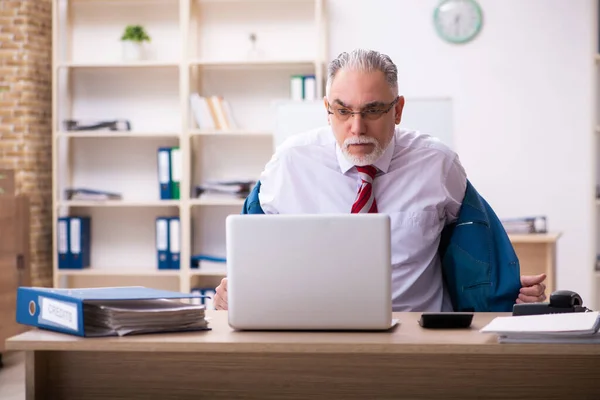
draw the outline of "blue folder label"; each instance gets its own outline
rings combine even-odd
[[[77,305],[74,303],[69,303],[40,296],[39,298],[40,306],[40,322],[50,322],[69,329],[76,331],[78,330],[78,322]]]

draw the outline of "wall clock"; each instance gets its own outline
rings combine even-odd
[[[483,21],[483,15],[480,7],[476,0],[444,0],[435,8],[434,15],[434,24],[437,32],[440,37],[445,40],[452,43],[465,43],[470,41],[475,38],[481,29]]]

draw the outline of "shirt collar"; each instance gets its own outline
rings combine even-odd
[[[392,159],[395,145],[395,134],[392,139],[383,154],[377,159],[373,165],[377,168],[384,173],[387,173]],[[342,173],[345,174],[355,166],[348,160],[347,160],[339,146],[336,140],[336,155],[339,166]]]

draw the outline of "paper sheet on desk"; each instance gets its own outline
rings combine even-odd
[[[499,337],[499,342],[505,343],[600,343],[600,335],[598,331],[600,324],[599,312],[585,312],[579,313],[550,314],[522,316],[497,317],[479,331],[483,333],[496,333]]]

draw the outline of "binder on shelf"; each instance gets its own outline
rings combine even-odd
[[[180,256],[181,240],[180,217],[169,217],[169,241],[170,263],[170,269],[180,269]]]
[[[74,269],[83,269],[90,266],[91,256],[91,217],[69,217],[69,234],[70,256],[69,268]]]
[[[181,152],[179,147],[174,147],[170,149],[170,169],[171,199],[180,199],[180,187],[182,176],[182,167]]]
[[[191,304],[200,305],[202,304],[203,299],[199,297],[202,293],[202,290],[199,288],[191,288],[190,293],[194,296],[198,296],[191,299]]]
[[[58,269],[66,269],[70,268],[70,259],[71,259],[69,242],[70,243],[69,233],[70,225],[68,217],[59,217],[57,225],[57,240],[58,262]]]
[[[303,75],[293,75],[290,79],[290,94],[291,100],[303,100],[304,96],[304,92]]]
[[[160,200],[166,200],[171,199],[171,149],[168,147],[160,147],[158,150],[158,175],[160,195]]]
[[[137,286],[124,286],[124,287],[72,289],[59,289],[36,287],[19,287],[17,291],[16,320],[21,324],[84,337],[119,336],[135,334],[186,331],[209,330],[208,323],[205,318],[205,306],[188,304],[178,300],[192,298],[196,295]]]
[[[157,260],[158,269],[161,270],[166,269],[170,269],[170,263],[171,258],[169,246],[169,225],[167,217],[157,217],[156,220],[156,238]]]
[[[316,79],[315,75],[305,75],[303,78],[303,99],[309,101],[317,100],[316,99]]]
[[[216,293],[215,289],[213,288],[206,288],[202,290],[201,295],[204,296],[202,299],[203,304],[207,310],[214,310],[214,302],[213,300]]]
[[[193,299],[192,302],[194,304],[204,305],[206,310],[214,310],[214,302],[213,300],[216,293],[214,288],[204,287],[196,287],[191,289],[191,293],[198,297]]]

